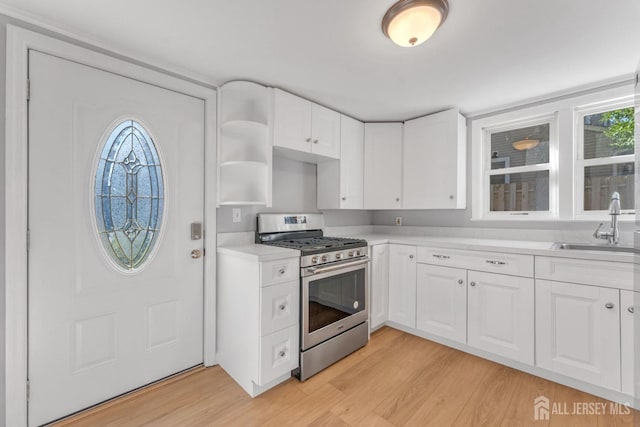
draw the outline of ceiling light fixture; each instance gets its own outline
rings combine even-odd
[[[382,32],[395,43],[400,46],[409,47],[417,46],[430,38],[445,20],[448,14],[449,6],[447,0],[400,0],[393,5],[385,14],[382,21]]]
[[[529,150],[536,147],[541,142],[537,139],[532,139],[526,138],[512,142],[512,147],[519,151]]]

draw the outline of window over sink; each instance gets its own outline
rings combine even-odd
[[[626,82],[608,88],[575,95],[480,117],[472,120],[472,220],[584,220],[607,221],[612,192],[620,192],[622,211],[621,220],[631,219],[634,212],[634,178],[635,174],[634,151],[634,131],[633,84]]]

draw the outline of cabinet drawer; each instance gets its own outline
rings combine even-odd
[[[297,325],[292,327],[272,333],[261,338],[260,343],[260,372],[258,381],[258,385],[264,385],[268,383],[298,367],[299,349],[299,333]]]
[[[481,271],[511,275],[529,277],[533,277],[534,265],[534,257],[529,255],[513,254],[490,252],[472,251],[445,249],[441,249],[429,247],[419,247],[417,254],[417,262],[421,263],[453,267]]]
[[[261,263],[262,273],[262,286],[267,286],[297,280],[299,280],[299,258],[291,258],[265,262]]]
[[[603,261],[563,258],[547,257],[537,256],[535,261],[536,275],[536,279],[542,279],[575,283],[599,286],[620,289],[633,290],[633,263],[627,263]]]
[[[300,303],[299,298],[299,289],[300,285],[299,281],[296,281],[262,288],[261,293],[261,335],[264,336],[284,328],[297,325],[298,323],[299,307]]]

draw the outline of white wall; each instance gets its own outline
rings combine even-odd
[[[218,233],[230,232],[255,231],[256,214],[262,212],[317,212],[316,165],[292,160],[274,154],[273,161],[273,208],[250,206],[240,206],[242,213],[242,221],[238,223],[232,223],[232,206],[223,206],[217,210],[217,227]],[[326,226],[367,225],[371,224],[371,211],[324,211]]]
[[[5,405],[5,308],[5,285],[4,281],[5,273],[5,176],[4,172],[5,156],[5,101],[6,61],[6,28],[7,20],[4,16],[0,15],[0,166],[0,200],[0,425],[4,423]]]

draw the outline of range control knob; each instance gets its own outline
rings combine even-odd
[[[361,250],[357,250],[356,255],[359,256],[362,254]]]
[[[353,257],[354,256],[354,252],[353,251],[349,251],[348,254],[349,257]]]
[[[318,262],[318,258],[319,257],[316,256],[312,257],[311,261],[314,265],[315,264]]]
[[[336,259],[338,260],[342,259],[342,255],[341,253],[337,253],[335,256]]]
[[[326,255],[322,255],[321,260],[323,261],[321,262],[325,262],[328,261],[328,257]]]

